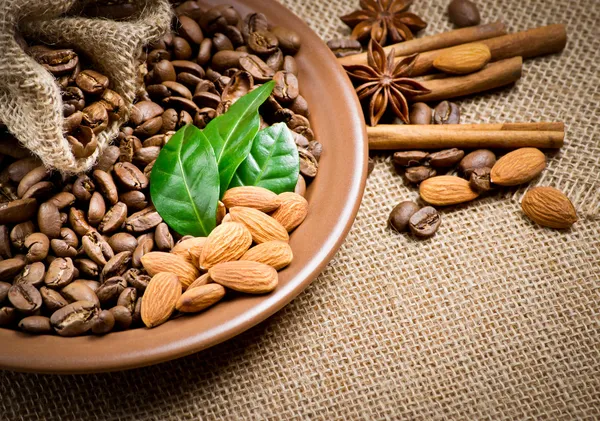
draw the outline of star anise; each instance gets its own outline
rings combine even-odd
[[[353,28],[352,37],[362,42],[372,39],[376,40],[380,45],[385,46],[386,42],[393,43],[397,43],[414,38],[412,30],[416,32],[426,27],[427,23],[418,16],[412,13],[406,11],[412,3],[412,0],[360,0],[360,4],[361,10],[357,10],[347,15],[341,17],[341,20],[351,28]]]
[[[375,126],[384,114],[389,104],[394,114],[407,124],[409,121],[409,107],[406,97],[412,97],[417,95],[429,93],[430,91],[414,79],[410,78],[417,56],[417,54],[404,58],[395,64],[395,49],[392,49],[387,57],[383,48],[376,41],[370,40],[368,48],[368,65],[350,65],[344,67],[349,76],[354,81],[362,84],[355,88],[360,101],[370,98],[369,109],[370,125]]]

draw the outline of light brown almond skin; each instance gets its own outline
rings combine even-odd
[[[176,274],[165,272],[154,274],[144,293],[141,310],[141,318],[145,325],[149,328],[155,327],[167,321],[172,314],[178,301],[182,294],[182,286]]]
[[[151,252],[144,255],[141,259],[142,264],[150,276],[153,276],[162,272],[169,272],[175,274],[179,279],[179,280],[185,289],[196,280],[200,274],[197,268],[182,257],[175,254],[163,252]]]
[[[428,203],[439,206],[455,205],[473,200],[480,195],[471,189],[468,181],[460,177],[444,175],[430,178],[422,182],[419,190],[421,198]]]
[[[213,282],[211,278],[209,276],[207,272],[199,277],[189,286],[187,290],[188,290],[201,286],[206,285]]]
[[[271,241],[259,244],[253,247],[242,256],[240,260],[245,260],[254,261],[266,264],[277,270],[279,270],[289,265],[293,259],[293,253],[291,248],[288,243],[281,241]]]
[[[244,224],[250,232],[255,243],[259,244],[269,241],[278,240],[288,242],[289,240],[289,236],[287,230],[276,220],[272,217],[262,212],[252,208],[242,207],[235,207],[230,209],[231,218],[235,221]]]
[[[252,235],[245,225],[237,222],[228,222],[217,226],[208,236],[203,248],[199,262],[200,268],[207,270],[217,264],[222,262],[238,260],[250,247],[252,243]]]
[[[303,222],[308,213],[308,203],[305,198],[295,193],[285,192],[279,195],[280,204],[279,208],[270,215],[276,220],[289,232],[293,230]]]
[[[177,244],[171,249],[171,253],[173,253],[185,258],[188,262],[194,265],[198,264],[203,247],[206,242],[207,238],[205,237],[195,237],[181,242]]]
[[[219,284],[211,283],[212,284],[203,285],[192,289],[188,289],[179,299],[176,305],[176,310],[187,313],[195,313],[203,310],[213,305],[222,299],[225,294],[225,288]]]
[[[475,72],[483,68],[491,59],[491,53],[489,47],[481,43],[474,43],[472,44],[467,44],[455,47],[449,48],[442,52],[434,59],[433,66],[438,69],[446,73],[455,74],[467,74]]]
[[[539,149],[533,148],[520,148],[509,153],[500,158],[492,168],[490,176],[490,179],[493,184],[504,186],[514,186],[526,183],[538,176],[546,168],[546,157]]]
[[[265,188],[256,186],[243,186],[241,187],[235,187],[228,190],[223,197],[222,201],[228,209],[238,206],[254,208],[263,212],[271,212],[279,207],[279,199],[277,194]]]
[[[227,288],[237,291],[250,294],[262,294],[270,292],[274,290],[278,283],[278,275],[276,270],[270,266],[262,263],[250,261],[237,261],[221,263],[211,268],[208,273],[210,277],[215,282]]]
[[[524,212],[529,218],[538,224],[546,227],[560,229],[565,229],[569,228],[578,220],[575,208],[566,195],[557,189],[550,187],[537,187],[529,190],[523,198],[521,205]]]

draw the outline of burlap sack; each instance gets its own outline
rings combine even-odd
[[[0,60],[0,119],[23,144],[41,158],[45,165],[66,173],[76,173],[89,169],[97,157],[117,134],[122,121],[113,123],[98,136],[98,148],[93,155],[85,159],[76,159],[71,152],[68,144],[62,133],[63,120],[61,95],[53,76],[26,54],[15,41],[14,34],[18,29],[26,36],[47,43],[70,47],[87,56],[93,61],[96,68],[111,79],[112,89],[121,94],[128,108],[133,102],[139,79],[139,68],[136,59],[143,45],[162,36],[170,26],[171,11],[167,0],[140,0],[139,15],[128,21],[124,22],[76,17],[58,17],[72,7],[76,0],[2,0],[0,4],[0,49],[4,57]]]

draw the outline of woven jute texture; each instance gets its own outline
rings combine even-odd
[[[76,173],[89,169],[99,155],[118,133],[120,122],[116,121],[98,135],[98,147],[94,154],[86,159],[75,159],[62,133],[63,117],[61,94],[53,76],[24,52],[15,41],[14,32],[19,29],[24,35],[50,44],[72,48],[92,59],[96,68],[111,79],[111,88],[121,94],[127,107],[131,106],[141,79],[137,58],[144,44],[160,37],[169,29],[171,13],[167,0],[138,0],[140,14],[135,19],[125,22],[75,17],[55,17],[70,9],[75,0],[1,0],[0,5],[0,50],[3,56],[0,62],[0,119],[23,144],[41,158],[45,165],[65,172]]]
[[[511,32],[562,21],[568,25],[569,41],[563,54],[525,62],[523,78],[514,87],[462,101],[465,122],[565,120],[568,128],[567,147],[549,161],[549,168],[539,183],[559,187],[575,200],[581,219],[569,232],[558,232],[534,226],[521,213],[518,203],[523,191],[515,190],[444,211],[442,227],[434,238],[422,242],[390,232],[385,223],[389,211],[398,201],[418,196],[395,175],[388,156],[376,156],[376,168],[369,179],[359,215],[345,243],[323,274],[285,309],[257,327],[219,346],[183,359],[133,371],[100,375],[63,377],[0,373],[0,420],[155,420],[420,419],[531,419],[600,419],[600,226],[598,200],[600,181],[600,131],[598,123],[600,43],[598,0],[504,0],[478,0],[484,21],[503,20]],[[286,4],[325,38],[349,32],[335,17],[354,8],[355,1],[286,0]],[[418,0],[412,9],[430,22],[426,35],[451,28],[444,13],[446,1]]]

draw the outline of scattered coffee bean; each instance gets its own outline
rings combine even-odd
[[[33,334],[52,334],[52,328],[49,317],[39,316],[29,316],[24,318],[19,322],[18,326],[22,331]]]
[[[33,285],[26,283],[19,283],[11,286],[8,292],[8,298],[10,302],[17,310],[23,314],[31,314],[39,310],[42,304],[42,300],[40,292]]]
[[[472,152],[468,154],[461,160],[458,168],[466,177],[470,177],[471,173],[476,169],[481,168],[492,168],[496,161],[496,156],[492,151],[484,149],[480,149]]]
[[[408,230],[408,226],[410,218],[421,208],[414,202],[412,201],[403,201],[394,207],[388,218],[388,222],[389,226],[398,232],[404,232]]]
[[[460,162],[464,156],[464,151],[454,148],[436,152],[429,154],[427,158],[430,166],[436,169],[445,169],[450,168],[454,166]]]
[[[421,209],[412,215],[409,220],[409,227],[412,234],[421,238],[427,238],[433,236],[437,231],[441,223],[441,218],[436,209],[430,206],[428,206]]]
[[[448,12],[451,22],[460,27],[465,27],[478,25],[480,22],[480,14],[476,4],[469,0],[453,0],[448,7]]]
[[[362,47],[361,43],[357,40],[349,38],[336,38],[338,39],[333,39],[327,42],[327,45],[334,54],[335,56],[339,58],[361,53],[362,51]]]
[[[108,310],[102,310],[95,319],[94,323],[91,328],[92,332],[97,335],[102,335],[110,332],[114,328],[115,322],[115,318],[112,312]]]
[[[406,151],[402,152],[395,152],[393,155],[393,160],[394,164],[405,167],[421,165],[429,155],[427,152],[419,151]]]
[[[78,301],[67,305],[53,313],[50,319],[50,321],[55,331],[62,336],[78,336],[83,334],[91,329],[99,312],[94,303],[87,301]]]
[[[458,105],[454,103],[446,101],[442,101],[439,105],[435,107],[433,117],[433,124],[460,124],[460,109]]]
[[[405,174],[406,179],[411,183],[418,184],[427,179],[433,177],[437,174],[435,169],[425,166],[419,166],[415,167],[410,167],[406,169]]]
[[[411,108],[410,115],[410,124],[424,125],[432,124],[433,111],[427,104],[420,102],[413,104]]]
[[[485,168],[477,168],[472,171],[470,177],[469,181],[469,185],[471,189],[479,193],[483,193],[491,190],[490,176],[491,168],[483,167]]]

